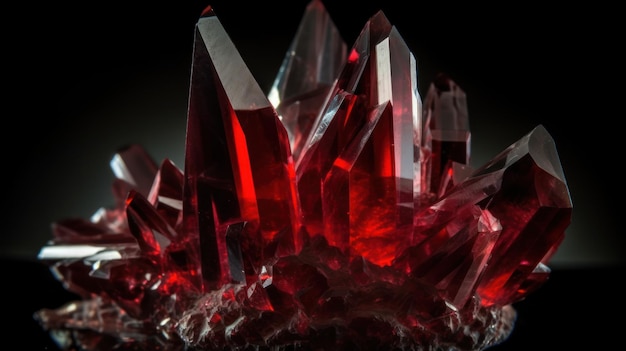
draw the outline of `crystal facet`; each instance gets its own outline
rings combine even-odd
[[[275,110],[252,76],[212,9],[208,8],[198,22],[192,70],[186,148],[183,205],[183,235],[188,237],[191,255],[201,263],[198,276],[202,278],[203,289],[214,289],[231,280],[227,263],[225,238],[231,225],[244,222],[245,239],[239,245],[247,245],[254,255],[245,258],[254,267],[259,267],[276,255],[292,254],[300,250],[302,242],[299,229],[301,221],[295,182],[295,172],[288,136]]]
[[[562,241],[571,219],[572,203],[554,142],[541,124],[476,170],[470,166],[470,131],[465,92],[449,77],[441,73],[428,88],[423,105],[418,90],[416,60],[403,39],[381,10],[372,16],[349,51],[320,0],[311,0],[268,96],[261,90],[212,8],[208,6],[197,21],[190,85],[184,170],[166,158],[159,164],[138,144],[120,149],[112,159],[114,206],[100,209],[89,219],[63,219],[53,224],[52,239],[38,254],[67,289],[82,298],[59,308],[36,311],[35,318],[68,350],[150,349],[167,350],[481,350],[502,342],[511,334],[517,316],[513,305],[541,286],[549,276],[548,262]]]
[[[308,5],[302,18],[299,27],[285,56],[269,93],[268,97],[281,117],[282,122],[289,135],[290,145],[294,160],[298,160],[302,150],[306,145],[315,124],[323,109],[337,77],[347,58],[346,54],[347,46],[325,8],[320,1],[311,1]]]

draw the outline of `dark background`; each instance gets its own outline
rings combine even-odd
[[[112,204],[111,183],[113,176],[108,164],[116,149],[129,143],[141,143],[157,161],[169,158],[182,167],[189,77],[195,21],[204,7],[210,3],[261,87],[268,91],[308,1],[242,3],[216,0],[155,3],[146,1],[63,4],[48,2],[26,2],[14,5],[5,14],[3,41],[5,100],[3,135],[4,165],[4,232],[0,238],[0,258],[23,265],[3,265],[13,279],[30,281],[20,288],[37,287],[40,276],[27,269],[37,269],[36,254],[50,237],[50,223],[64,217],[89,217],[100,207]],[[420,92],[424,94],[433,76],[440,71],[449,74],[466,92],[469,106],[473,164],[482,164],[541,123],[555,139],[574,205],[573,219],[566,238],[552,262],[554,276],[541,295],[522,306],[530,311],[525,323],[530,338],[543,334],[537,329],[558,328],[567,312],[587,323],[613,314],[607,302],[591,307],[588,300],[610,301],[616,274],[623,276],[624,238],[618,227],[623,191],[620,152],[623,89],[619,88],[621,40],[614,17],[617,9],[568,4],[567,8],[522,2],[498,6],[454,5],[447,2],[358,1],[324,2],[350,47],[369,17],[380,8],[397,28],[417,59]],[[64,295],[51,295],[29,309],[39,308]],[[598,334],[602,328],[595,323],[593,328],[575,329]],[[548,312],[547,322],[539,315]]]

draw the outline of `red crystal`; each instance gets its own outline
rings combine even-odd
[[[319,123],[298,166],[299,192],[303,199],[304,219],[310,234],[322,233],[329,242],[352,257],[361,256],[379,265],[389,265],[395,256],[409,244],[413,212],[414,151],[417,140],[413,132],[418,122],[419,112],[415,59],[395,28],[390,23],[381,11],[371,18],[351,50],[350,58],[340,75],[329,106]]]
[[[253,267],[261,267],[276,255],[294,254],[301,248],[299,206],[295,183],[295,171],[288,136],[271,104],[252,76],[213,11],[205,11],[197,26],[192,73],[188,121],[183,204],[183,234],[190,243],[192,259],[198,259],[203,290],[214,289],[232,280],[228,266],[221,264],[229,261],[225,238],[232,224],[246,222],[246,243],[255,254],[246,258]]]
[[[100,209],[89,219],[64,219],[53,224],[53,237],[39,255],[66,287],[83,298],[60,308],[39,310],[34,317],[57,337],[72,335],[59,343],[69,349],[94,350],[121,349],[199,350],[288,349],[434,349],[481,350],[504,341],[512,330],[516,316],[513,306],[549,279],[548,262],[561,243],[571,219],[572,204],[554,142],[541,124],[477,170],[470,167],[470,135],[465,92],[449,77],[442,74],[430,85],[423,104],[418,92],[416,60],[398,32],[381,11],[372,16],[349,51],[320,1],[312,0],[270,92],[266,98],[210,6],[202,14],[196,26],[183,171],[167,159],[158,164],[137,144],[119,150],[110,163],[116,177],[112,187],[116,201],[113,207]]]

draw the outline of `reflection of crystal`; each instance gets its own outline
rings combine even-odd
[[[40,310],[34,315],[65,349],[100,350],[118,349],[205,350],[422,349],[479,350],[502,342],[512,330],[516,315],[512,305],[539,287],[549,276],[548,262],[562,240],[571,216],[571,200],[553,140],[540,125],[479,169],[470,169],[470,133],[464,92],[447,76],[441,75],[430,85],[423,103],[418,93],[416,61],[397,30],[380,11],[370,18],[351,50],[347,50],[320,0],[312,0],[267,98],[258,86],[212,9],[207,7],[197,24],[192,70],[184,172],[167,159],[158,164],[137,144],[119,151],[113,159],[115,207],[98,210],[91,219],[66,219],[53,224],[53,239],[39,253],[66,288],[83,298],[60,308]]]

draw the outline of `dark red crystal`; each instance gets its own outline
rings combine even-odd
[[[470,136],[465,93],[449,76],[441,75],[430,85],[423,103],[418,91],[416,61],[399,33],[381,11],[372,16],[349,51],[319,0],[308,5],[297,33],[268,97],[259,87],[211,7],[205,9],[196,26],[187,127],[184,171],[167,159],[158,164],[137,144],[118,150],[113,159],[115,206],[98,210],[90,219],[64,219],[53,224],[53,238],[39,253],[65,287],[83,298],[56,309],[43,309],[34,315],[68,349],[95,350],[124,349],[195,350],[340,350],[418,349],[481,350],[506,340],[517,317],[512,305],[542,285],[549,276],[548,262],[562,241],[571,219],[572,203],[553,140],[541,124],[477,170],[470,166]]]
[[[245,222],[246,236],[244,240],[254,254],[246,257],[252,268],[264,265],[278,255],[294,254],[301,249],[300,226],[301,218],[295,182],[295,171],[288,136],[275,110],[252,76],[214,13],[210,11],[204,13],[197,25],[188,113],[183,204],[183,226],[181,232],[189,244],[191,258],[199,261],[198,285],[203,291],[215,289],[233,279],[227,264],[229,257],[225,238],[231,225]]]

